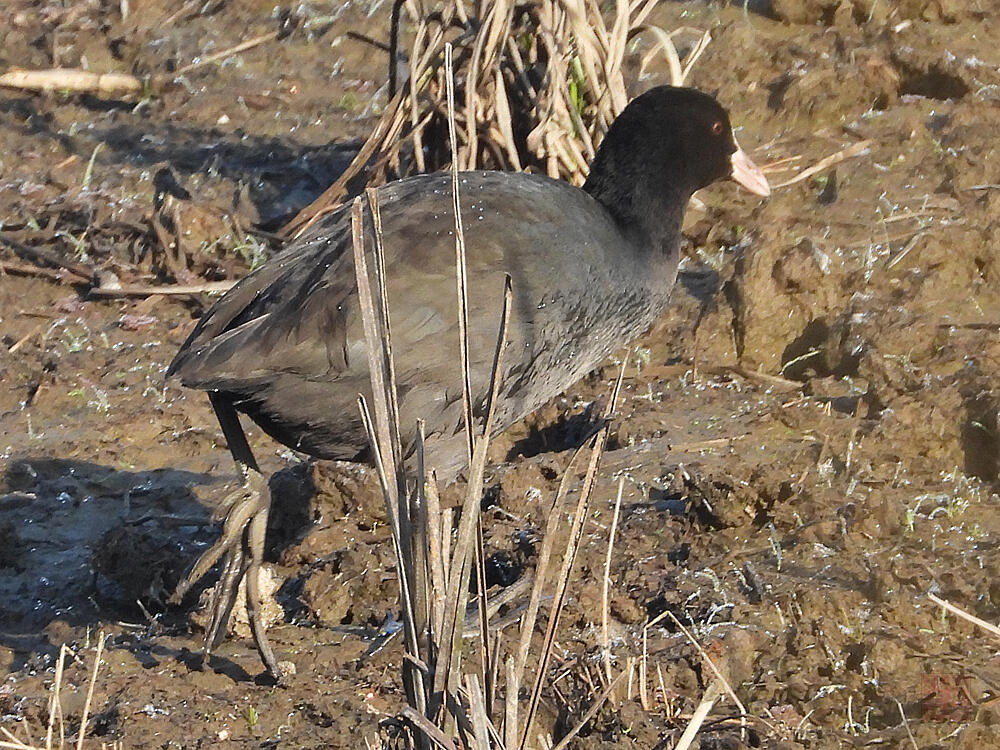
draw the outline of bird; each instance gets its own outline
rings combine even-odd
[[[595,155],[582,188],[538,174],[494,171],[460,171],[457,182],[466,249],[468,297],[468,350],[472,403],[481,411],[489,389],[507,274],[512,288],[508,330],[493,420],[494,432],[500,432],[568,388],[612,354],[648,330],[666,307],[677,275],[682,219],[693,192],[727,178],[761,198],[771,193],[766,177],[738,145],[726,110],[713,96],[693,88],[657,86],[634,98],[613,121]],[[354,268],[350,205],[344,205],[328,215],[228,291],[199,320],[166,372],[186,387],[205,390],[244,482],[231,499],[220,539],[202,555],[171,598],[174,603],[222,559],[202,658],[220,643],[242,578],[255,644],[268,673],[277,680],[282,674],[264,629],[258,580],[271,496],[239,422],[241,412],[281,444],[317,458],[364,462],[372,458],[358,406],[359,393],[371,400],[370,374]],[[426,424],[425,461],[445,483],[455,478],[467,460],[455,273],[455,224],[451,174],[433,173],[402,178],[376,189],[384,241],[386,289],[391,322],[402,441],[412,448],[418,419]],[[370,205],[365,212],[366,248],[374,245]]]

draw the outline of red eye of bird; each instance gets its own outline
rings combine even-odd
[[[713,134],[717,135],[721,135],[724,131],[724,124],[720,121],[716,121],[712,126],[712,130]]]

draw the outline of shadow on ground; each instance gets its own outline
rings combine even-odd
[[[10,463],[0,480],[4,495],[0,495],[0,643],[19,655],[10,669],[19,669],[32,660],[51,658],[58,653],[62,633],[67,627],[90,626],[102,620],[121,620],[147,626],[159,625],[169,597],[196,557],[217,538],[219,525],[212,517],[212,505],[218,502],[234,478],[170,469],[123,471],[91,462],[44,457],[23,457]],[[275,558],[284,548],[300,539],[311,522],[310,502],[315,492],[307,464],[276,472],[271,485],[279,501],[268,531],[269,558]],[[197,587],[184,606],[170,610],[168,621],[189,611],[191,602],[212,580],[211,575]],[[199,486],[212,498],[201,498],[194,490]]]
[[[275,228],[316,197],[338,178],[353,158],[359,145],[356,141],[318,145],[299,144],[286,137],[259,136],[240,131],[228,132],[132,115],[129,107],[82,97],[77,103],[93,111],[100,121],[72,136],[61,130],[36,98],[12,98],[0,102],[0,116],[21,135],[59,143],[63,149],[86,161],[93,157],[99,174],[125,166],[142,169],[166,166],[175,171],[181,181],[196,175],[219,177],[245,187],[244,196],[252,204],[265,228]]]
[[[178,470],[125,471],[84,461],[42,457],[24,457],[10,463],[3,475],[0,511],[0,643],[24,657],[58,651],[59,643],[50,641],[49,627],[58,622],[70,627],[93,624],[101,617],[142,617],[138,599],[147,610],[163,600],[193,554],[216,534],[208,510],[193,488],[222,483],[222,478]]]

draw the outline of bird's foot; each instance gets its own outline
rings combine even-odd
[[[263,603],[260,587],[260,577],[270,500],[266,478],[257,471],[247,470],[242,487],[229,495],[224,501],[223,508],[227,508],[221,536],[198,560],[188,575],[178,586],[170,599],[171,604],[178,604],[191,588],[222,559],[222,571],[213,593],[209,610],[210,620],[206,633],[202,659],[206,661],[225,636],[228,623],[239,592],[239,584],[244,579],[246,583],[246,608],[255,644],[268,673],[276,680],[280,679],[281,671],[268,640],[262,615]]]

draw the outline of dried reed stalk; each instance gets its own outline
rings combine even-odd
[[[701,700],[693,713],[689,722],[673,750],[688,750],[705,720],[717,701],[723,694],[724,690],[718,680],[713,680],[708,686]]]
[[[602,657],[605,678],[607,682],[612,682],[612,673],[610,647],[609,620],[609,605],[610,571],[615,539],[619,518],[624,486],[624,476],[619,479],[618,488],[611,526],[609,532],[608,547],[605,561],[602,592]]]
[[[628,674],[623,670],[614,678],[603,692],[596,698],[588,709],[580,719],[560,741],[554,746],[553,750],[564,750],[572,740],[596,714],[612,694],[618,684]]]
[[[556,584],[554,599],[542,645],[542,650],[530,698],[519,745],[520,750],[525,750],[531,726],[541,695],[560,614],[564,605],[569,580],[583,534],[590,498],[596,478],[597,470],[610,432],[611,422],[624,374],[624,359],[604,416],[606,425],[590,440],[591,450],[590,460],[573,517],[573,521]],[[537,577],[536,586],[545,585]]]
[[[386,287],[385,264],[377,190],[367,191],[369,214],[375,241],[373,250],[374,292],[365,249],[365,217],[360,197],[352,205],[352,227],[355,269],[363,325],[367,342],[375,418],[362,395],[359,405],[384,495],[397,558],[406,650],[403,679],[412,714],[422,717],[445,733],[470,721],[455,711],[462,707],[458,696],[463,687],[460,667],[463,624],[473,555],[489,438],[492,428],[510,312],[511,290],[510,276],[504,278],[504,298],[484,423],[478,431],[469,410],[466,426],[472,448],[468,486],[453,551],[448,543],[451,531],[450,513],[441,510],[432,481],[425,481],[423,455],[423,427],[418,425],[417,463],[418,473],[411,499],[402,454],[397,393],[392,354],[391,325]],[[472,675],[466,675],[465,690],[474,697],[472,722],[481,740],[483,728],[491,726],[485,695],[476,697],[483,683]],[[467,300],[461,270],[464,266],[464,235],[459,222],[456,266],[459,270],[460,321],[467,317]],[[440,737],[426,730],[425,721],[411,721],[419,747],[439,744]],[[461,325],[462,351],[467,351],[467,326]],[[489,659],[483,662],[484,679],[490,679]],[[483,619],[482,634],[485,642],[489,624]],[[470,383],[466,359],[464,379]],[[455,196],[456,215],[461,205]]]
[[[0,740],[0,750],[52,750],[56,748],[62,749],[66,747],[65,726],[61,702],[61,688],[64,675],[66,657],[74,654],[64,643],[60,648],[60,652],[55,671],[53,691],[48,708],[49,715],[44,746],[31,745],[31,740],[22,741],[4,727],[0,727],[0,733],[10,741]],[[106,636],[103,630],[99,633],[95,652],[94,663],[90,676],[75,746],[76,750],[83,750],[91,708],[96,686],[97,677],[106,640]],[[58,745],[54,744],[53,734],[57,718],[59,725],[59,736]],[[110,744],[101,742],[101,748],[110,747],[115,750],[122,746],[116,741]],[[26,736],[29,734],[26,722],[22,725]]]
[[[404,661],[404,685],[409,703],[422,713],[427,710],[426,684],[415,662],[423,659],[417,640],[423,635],[419,629],[413,588],[423,584],[424,577],[416,574],[410,545],[411,535],[403,536],[403,528],[409,530],[406,479],[401,458],[399,421],[391,352],[391,341],[384,273],[384,255],[379,233],[376,229],[375,258],[376,280],[380,308],[377,314],[368,273],[364,244],[364,220],[361,198],[356,198],[352,206],[352,230],[355,268],[363,325],[366,338],[376,418],[373,422],[365,397],[359,395],[359,405],[363,422],[367,432],[384,497],[396,554],[403,618],[406,653],[414,659]],[[377,193],[368,193],[373,224],[378,227]]]
[[[471,465],[473,459],[476,440],[473,427],[473,413],[468,342],[468,298],[465,236],[461,213],[461,204],[459,190],[459,166],[455,112],[453,64],[453,46],[446,42],[444,51],[449,147],[454,157],[451,161],[452,198],[455,228],[456,278],[459,307],[458,314],[461,364],[462,362],[464,419],[468,456]],[[483,680],[487,694],[493,694],[492,686],[488,671],[490,662],[482,523],[480,515],[476,513],[476,534],[475,557],[480,620],[480,660]]]

